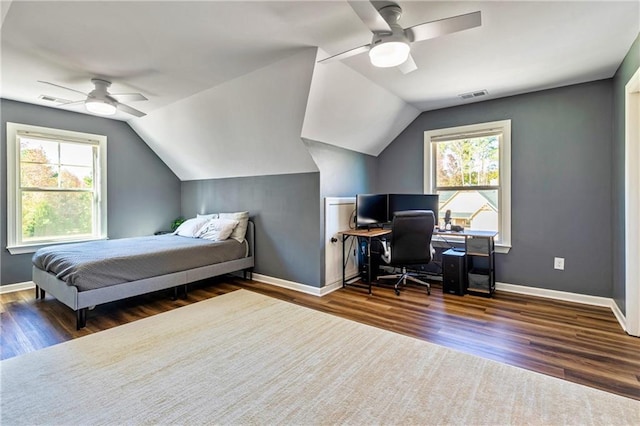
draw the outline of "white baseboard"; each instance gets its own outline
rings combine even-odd
[[[629,332],[626,325],[626,319],[624,315],[616,303],[612,299],[611,309],[614,315],[622,327],[625,332],[629,333]],[[640,336],[634,336],[636,337],[640,337]]]
[[[25,290],[27,290],[35,288],[35,284],[32,280],[27,282],[17,283],[4,285],[0,286],[0,294],[2,294],[20,291]]]
[[[612,299],[608,298],[574,293],[560,291],[526,286],[496,282],[496,290],[535,296],[578,303],[597,306],[611,307],[614,303]]]
[[[255,273],[253,273],[252,278],[253,280],[289,289],[316,296],[322,296],[332,292],[342,287],[342,285],[339,281],[325,286],[321,288],[273,277]]]

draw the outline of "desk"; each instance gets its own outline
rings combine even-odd
[[[497,234],[495,231],[471,230],[466,230],[461,232],[445,231],[435,230],[434,235],[444,236],[461,237],[465,239],[464,270],[460,272],[465,276],[466,281],[464,284],[467,293],[489,297],[492,296],[495,290],[495,246],[494,239]]]
[[[369,294],[372,294],[371,286],[372,288],[371,263],[371,243],[373,238],[380,237],[391,233],[391,229],[349,229],[351,230],[342,231],[338,233],[342,238],[342,280],[343,288],[346,287],[345,272],[346,263],[345,260],[345,246],[346,240],[350,237],[361,237],[367,239],[367,251],[368,273],[368,290]]]
[[[465,230],[460,232],[448,231],[443,231],[435,229],[433,235],[465,238],[465,273],[467,280],[468,293],[491,297],[495,289],[495,251],[494,238],[498,233],[494,231],[472,230]],[[343,288],[346,287],[345,272],[345,242],[350,237],[361,237],[367,239],[367,246],[368,292],[372,295],[371,256],[371,239],[391,234],[391,229],[351,229],[337,233],[342,236],[342,278]]]

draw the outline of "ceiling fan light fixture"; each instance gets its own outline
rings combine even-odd
[[[410,47],[408,43],[404,41],[390,41],[386,42],[382,42],[373,46],[369,51],[369,55],[372,65],[382,68],[394,67],[403,63],[407,60],[410,53]]]
[[[89,99],[85,101],[85,107],[87,111],[100,115],[104,115],[106,116],[115,114],[117,109],[115,105],[107,100],[95,99]]]

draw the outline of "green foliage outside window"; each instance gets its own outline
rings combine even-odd
[[[53,237],[91,235],[94,221],[93,166],[86,164],[89,160],[76,160],[76,164],[61,164],[57,157],[52,158],[52,146],[58,142],[35,143],[27,140],[20,148],[20,176],[22,192],[22,237],[23,241]]]
[[[488,136],[479,138],[465,139],[436,143],[436,156],[437,166],[436,187],[440,188],[453,187],[484,186],[497,186],[499,181],[499,140],[497,136]]]

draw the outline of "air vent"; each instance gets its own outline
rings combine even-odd
[[[458,95],[461,99],[468,100],[466,99],[471,99],[487,95],[488,94],[487,90],[482,90],[478,91],[470,92]]]
[[[41,95],[40,94],[39,99],[49,102],[62,103],[67,103],[72,102],[66,99],[58,98],[46,95]]]

